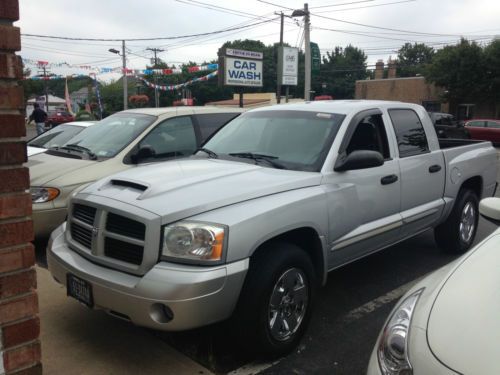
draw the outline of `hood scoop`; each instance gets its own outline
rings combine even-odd
[[[138,183],[131,181],[125,180],[113,179],[109,182],[114,186],[118,186],[130,188],[141,191],[146,191],[149,187],[149,186]]]

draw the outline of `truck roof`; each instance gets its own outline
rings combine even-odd
[[[270,106],[254,109],[250,112],[258,111],[277,110],[315,111],[323,111],[333,113],[345,114],[366,109],[370,109],[375,107],[380,108],[388,107],[393,108],[398,105],[404,105],[404,107],[419,107],[418,105],[411,103],[407,103],[396,101],[370,100],[326,100],[324,101],[314,101],[294,103]]]
[[[175,107],[171,107],[149,108],[138,108],[126,110],[120,113],[138,113],[157,116],[160,116],[173,113],[180,114],[207,113],[214,113],[229,112],[240,113],[246,110],[245,109],[237,108],[223,108],[212,106],[179,106]]]

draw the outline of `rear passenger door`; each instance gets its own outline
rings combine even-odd
[[[224,125],[239,115],[240,113],[229,112],[227,113],[219,113],[197,114],[193,115],[193,119],[199,142],[199,145],[203,144]]]
[[[401,213],[403,220],[403,236],[406,237],[414,234],[435,224],[440,217],[444,206],[443,193],[444,195],[445,170],[444,157],[440,149],[432,151],[430,150],[426,134],[420,118],[413,109],[389,109],[388,112],[396,135],[398,150],[398,157],[401,179]]]

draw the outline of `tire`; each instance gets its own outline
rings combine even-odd
[[[239,340],[246,350],[265,357],[274,358],[288,353],[297,345],[304,333],[310,318],[316,285],[316,280],[313,267],[309,257],[301,248],[289,243],[277,242],[268,246],[251,259],[250,266],[237,307],[235,318],[236,328],[240,335]],[[296,287],[294,291],[292,285]]]
[[[477,229],[479,216],[478,207],[479,201],[477,195],[472,191],[468,189],[460,189],[456,202],[449,216],[446,221],[435,228],[434,233],[436,242],[440,248],[449,253],[460,254],[465,253],[471,246],[474,241]]]

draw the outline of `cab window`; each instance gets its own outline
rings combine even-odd
[[[384,124],[380,113],[375,115],[371,115],[364,118],[357,124],[353,134],[346,149],[347,154],[354,152],[352,151],[365,150],[377,151],[386,159],[390,159],[390,154],[387,136]]]
[[[390,109],[389,114],[395,131],[398,144],[399,154],[400,157],[408,157],[429,152],[429,149],[425,132],[417,113],[410,109]]]

